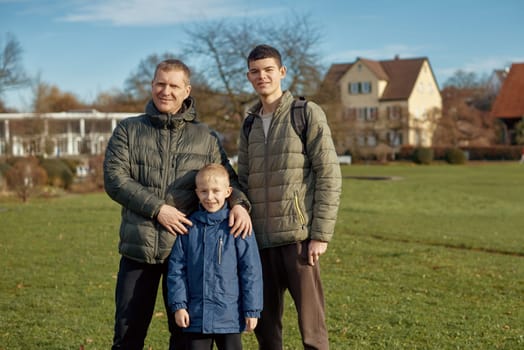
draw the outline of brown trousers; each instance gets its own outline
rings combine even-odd
[[[264,306],[261,317],[255,330],[260,350],[279,350],[283,349],[282,336],[282,319],[284,307],[284,293],[288,289],[297,309],[298,323],[304,349],[310,349],[325,350],[329,349],[328,334],[325,319],[324,296],[320,276],[320,270],[318,262],[313,266],[308,265],[307,254],[309,241],[305,241],[294,244],[260,250],[263,273],[264,291]]]

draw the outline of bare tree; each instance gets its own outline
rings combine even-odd
[[[454,146],[454,147],[475,145],[480,146],[486,146],[494,143],[496,138],[496,129],[494,125],[494,120],[480,101],[483,99],[484,93],[483,87],[458,88],[454,86],[448,86],[442,90],[443,106],[442,116],[437,123],[437,128],[434,137],[434,143],[439,146]]]
[[[444,87],[454,87],[458,89],[467,89],[476,88],[483,84],[480,79],[475,72],[469,72],[462,70],[457,70],[452,76],[448,78],[444,84]]]
[[[0,40],[0,95],[5,91],[11,89],[22,87],[28,84],[29,81],[22,65],[22,48],[20,44],[12,34],[8,33],[7,32],[5,45],[4,46]]]
[[[134,100],[140,102],[143,106],[151,97],[151,83],[157,64],[166,59],[176,58],[174,54],[167,52],[161,55],[151,54],[140,62],[136,70],[130,74],[125,83],[125,88],[126,94],[130,96]]]
[[[238,22],[215,22],[198,25],[188,30],[190,41],[184,51],[197,62],[198,67],[205,67],[200,72],[213,89],[224,92],[233,115],[243,116],[246,102],[252,101],[254,95],[252,89],[245,76],[247,69],[247,57],[250,50],[258,44],[266,43],[278,48],[282,55],[284,63],[288,68],[289,90],[296,94],[305,95],[313,94],[320,82],[320,71],[317,48],[322,35],[313,25],[314,21],[308,15],[291,17],[280,23],[274,23],[270,21],[256,21],[251,18]]]

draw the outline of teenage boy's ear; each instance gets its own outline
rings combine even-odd
[[[285,78],[287,71],[287,67],[284,65],[283,64],[280,68],[280,72],[282,80],[284,78]]]

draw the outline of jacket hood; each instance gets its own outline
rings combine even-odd
[[[190,122],[195,121],[196,118],[195,101],[193,97],[190,96],[184,100],[180,110],[175,114],[167,114],[160,112],[154,104],[152,99],[147,104],[145,110],[146,115],[148,115],[154,125],[158,127],[162,127],[173,128],[175,125],[177,120],[182,121]]]
[[[219,210],[215,212],[211,213],[207,212],[199,203],[199,210],[192,214],[191,218],[204,224],[213,225],[223,221],[228,218],[229,214],[229,210],[227,202],[226,202],[223,207]]]

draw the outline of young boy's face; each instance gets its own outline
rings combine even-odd
[[[279,67],[276,58],[265,58],[249,62],[249,69],[247,75],[248,80],[250,81],[257,94],[263,97],[270,97],[273,95],[281,95],[281,80],[286,76],[286,70],[284,66]]]
[[[216,212],[222,208],[226,199],[230,196],[232,189],[229,184],[229,181],[226,177],[217,175],[205,175],[203,176],[197,176],[196,181],[196,193],[202,206],[209,212]]]

